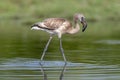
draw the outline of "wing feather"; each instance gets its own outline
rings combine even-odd
[[[62,18],[47,18],[49,19],[45,19],[42,23],[47,27],[45,28],[54,29],[58,29],[66,20]]]

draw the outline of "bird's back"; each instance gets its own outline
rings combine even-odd
[[[63,23],[68,22],[66,19],[62,18],[47,18],[49,19],[45,19],[43,22],[43,24],[47,27],[51,29],[58,29],[61,25],[62,27]],[[71,25],[71,23],[68,24]]]

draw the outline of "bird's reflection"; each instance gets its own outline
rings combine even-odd
[[[67,63],[65,63],[62,70],[61,71],[59,78],[59,80],[63,80],[65,70],[66,70]],[[40,63],[41,71],[43,75],[43,80],[48,80],[47,75],[45,72],[44,68],[41,62]]]
[[[43,80],[48,80],[47,77],[47,75],[44,70],[42,63],[40,62],[41,71],[44,77]]]
[[[63,80],[64,74],[66,67],[67,63],[67,61],[64,65],[60,75],[59,80]]]

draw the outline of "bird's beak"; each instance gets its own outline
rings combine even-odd
[[[85,31],[87,27],[87,23],[84,17],[82,17],[81,20],[81,24],[83,25],[82,32],[84,32]]]

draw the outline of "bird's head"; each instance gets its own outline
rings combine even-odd
[[[74,19],[75,23],[79,20],[83,26],[82,31],[83,33],[87,27],[87,23],[83,14],[80,14],[78,13],[74,15]]]

